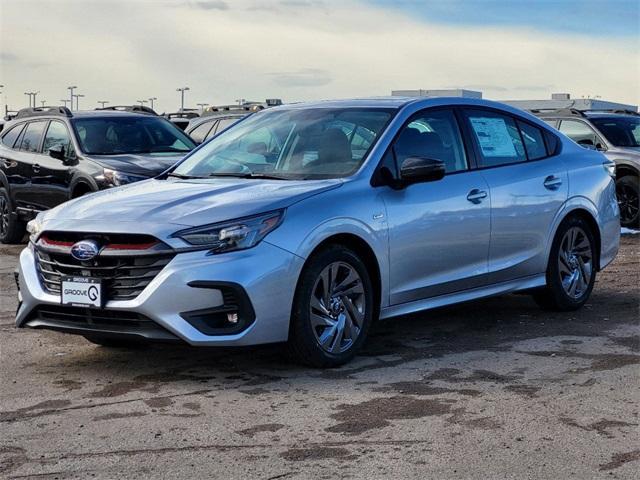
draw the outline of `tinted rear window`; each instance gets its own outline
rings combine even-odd
[[[31,122],[27,124],[21,143],[19,148],[24,151],[29,152],[36,152],[38,151],[44,130],[47,123],[46,121],[39,121],[35,122]]]
[[[22,125],[17,125],[7,131],[7,132],[2,138],[2,143],[9,148],[13,148],[16,140],[24,128],[24,124],[20,124]]]

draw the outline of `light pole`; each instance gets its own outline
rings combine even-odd
[[[236,102],[238,102],[238,105],[243,105],[245,103],[246,99],[242,98],[238,99],[236,99]]]
[[[101,108],[105,108],[105,106],[107,103],[111,103],[108,101],[97,101],[97,103],[101,105]]]
[[[25,92],[25,95],[29,96],[29,108],[33,107],[34,109],[36,106],[36,97],[39,92]]]
[[[70,100],[71,110],[73,110],[73,101],[74,95],[73,93],[74,89],[79,88],[76,86],[68,86],[67,88],[70,92]]]
[[[63,102],[64,107],[67,107],[67,103],[71,102],[70,101],[69,99],[62,99],[59,101]]]
[[[46,103],[46,100],[41,100],[41,106],[44,107],[45,107]]]
[[[141,106],[144,106],[145,103],[149,103],[148,102],[147,100],[135,100],[139,103],[140,103]]]
[[[150,97],[149,100],[150,104],[150,108],[153,109],[154,107],[154,101],[157,100],[157,97]]]
[[[210,104],[206,103],[197,103],[197,106],[201,107],[200,108],[202,114],[204,110],[204,107],[208,106]]]
[[[187,91],[191,89],[188,87],[179,87],[181,88],[177,88],[176,91],[181,92],[181,109],[179,110],[183,111],[184,109],[184,101],[185,91]]]
[[[72,97],[76,99],[76,111],[79,110],[79,99],[84,97],[86,95],[82,94],[73,94]],[[72,104],[73,106],[73,101]]]

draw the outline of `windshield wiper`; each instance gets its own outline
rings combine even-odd
[[[173,172],[169,172],[171,173],[167,174],[167,177],[173,177],[183,179],[191,179],[204,178],[202,177],[194,176],[190,175],[186,175]]]
[[[247,173],[239,172],[216,172],[208,174],[208,177],[224,177],[247,178],[271,179],[280,180],[290,180],[289,177],[257,172],[245,172]]]

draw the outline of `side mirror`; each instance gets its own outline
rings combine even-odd
[[[415,183],[435,181],[442,179],[445,174],[445,163],[439,160],[417,157],[407,157],[402,163],[400,170],[400,174],[401,180],[405,185]]]
[[[49,149],[49,156],[56,159],[63,161],[65,161],[65,150],[63,145],[55,145]]]
[[[596,150],[596,147],[594,143],[591,139],[581,139],[583,140],[579,140],[577,143],[583,147],[592,150]]]

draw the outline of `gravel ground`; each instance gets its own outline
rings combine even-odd
[[[16,306],[12,274],[20,248],[0,246],[0,478],[178,478],[273,479],[322,478],[549,479],[636,478],[640,464],[640,329],[639,324],[640,236],[624,236],[618,259],[599,276],[591,300],[581,311],[561,314],[541,312],[527,295],[508,295],[380,323],[363,353],[351,364],[335,370],[321,371],[292,366],[281,359],[278,346],[236,350],[193,349],[179,346],[158,346],[130,351],[92,346],[82,338],[52,332],[14,329],[13,316]]]

